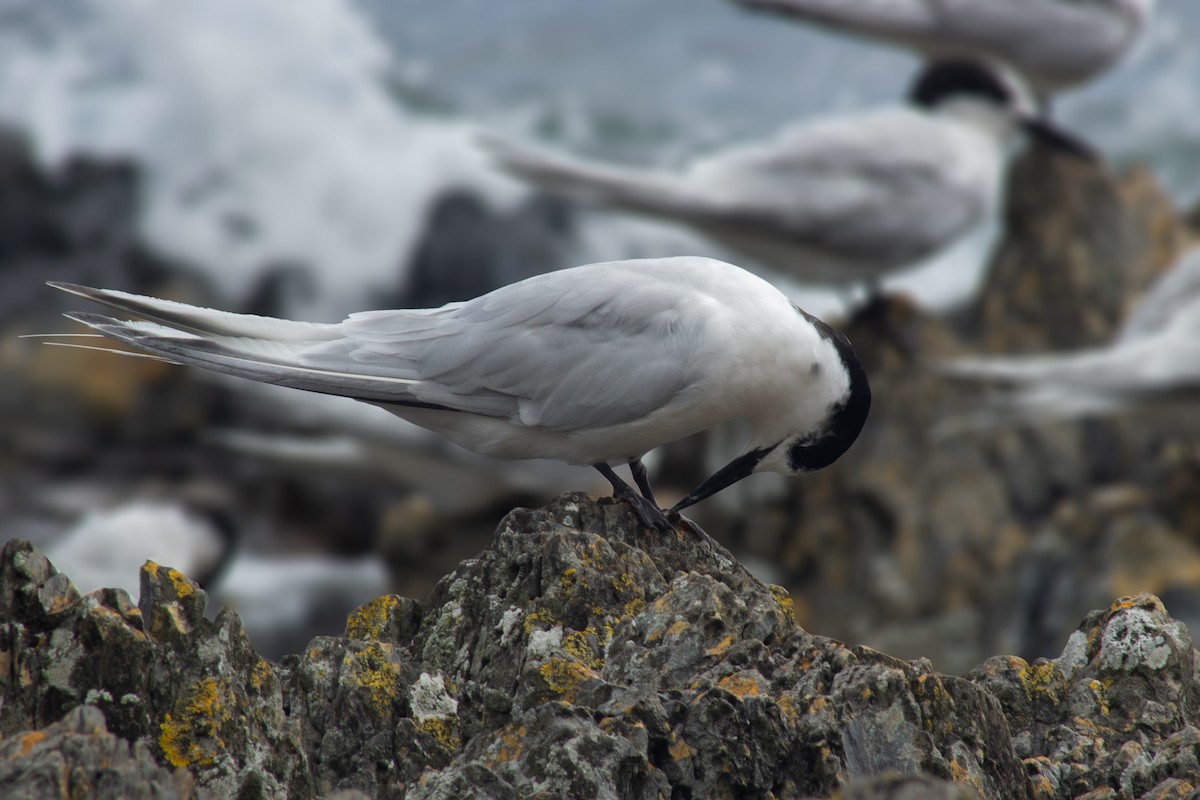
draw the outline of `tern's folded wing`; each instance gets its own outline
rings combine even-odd
[[[694,353],[699,315],[687,314],[688,292],[666,281],[645,279],[630,283],[628,273],[592,271],[584,283],[577,274],[549,273],[462,304],[430,326],[413,328],[409,312],[372,312],[356,315],[344,324],[345,340],[320,346],[304,356],[312,365],[383,373],[414,380],[405,392],[419,402],[467,412],[512,418],[530,426],[565,432],[638,420],[666,405],[696,379]]]

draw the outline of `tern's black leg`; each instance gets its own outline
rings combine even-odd
[[[657,530],[662,533],[673,531],[673,526],[666,518],[657,504],[639,494],[619,477],[607,464],[601,463],[593,465],[610,483],[613,488],[613,496],[631,505],[636,515],[643,526]]]
[[[649,481],[647,471],[644,465],[639,458],[629,460],[628,464],[635,482],[641,492],[643,497],[651,502],[657,507],[658,504]]]

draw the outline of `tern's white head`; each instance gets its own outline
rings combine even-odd
[[[841,387],[839,392],[829,400],[818,423],[791,434],[774,443],[753,448],[718,471],[673,507],[672,512],[677,512],[725,488],[755,472],[777,472],[787,475],[797,475],[822,469],[836,461],[857,439],[866,421],[871,405],[871,393],[866,373],[847,336],[797,307],[796,309],[830,345],[828,359],[815,361],[811,367],[814,380],[827,380],[830,376],[818,373],[837,373],[835,381]],[[808,402],[808,398],[797,398],[797,402]]]

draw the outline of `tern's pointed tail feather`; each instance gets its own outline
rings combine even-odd
[[[127,313],[183,331],[204,335],[241,336],[255,338],[268,338],[284,341],[311,341],[335,338],[337,326],[228,312],[114,290],[98,289],[69,283],[49,281],[47,285]]]
[[[487,151],[502,169],[519,178],[550,192],[567,195],[581,201],[617,207],[658,216],[687,219],[704,215],[703,200],[680,190],[678,186],[656,175],[591,163],[488,135],[480,136],[480,146]]]
[[[336,364],[318,366],[304,360],[303,353],[343,338],[339,326],[301,322],[225,312],[120,292],[51,282],[53,286],[154,321],[127,321],[96,314],[70,313],[64,315],[102,335],[174,363],[200,367],[228,375],[305,390],[351,397],[369,402],[421,404],[410,397],[410,387],[419,382],[405,378],[339,369]]]

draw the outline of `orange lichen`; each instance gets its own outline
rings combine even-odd
[[[692,755],[692,751],[685,741],[672,731],[668,740],[668,754],[673,760],[678,761],[688,758]]]
[[[740,698],[760,695],[762,687],[755,677],[744,674],[734,674],[722,678],[717,684],[722,688]]]
[[[33,731],[22,736],[20,740],[20,756],[28,755],[37,744],[45,740],[47,734],[43,731]]]
[[[706,651],[707,655],[718,656],[722,654],[730,647],[733,642],[733,635],[727,635],[713,647]]]

